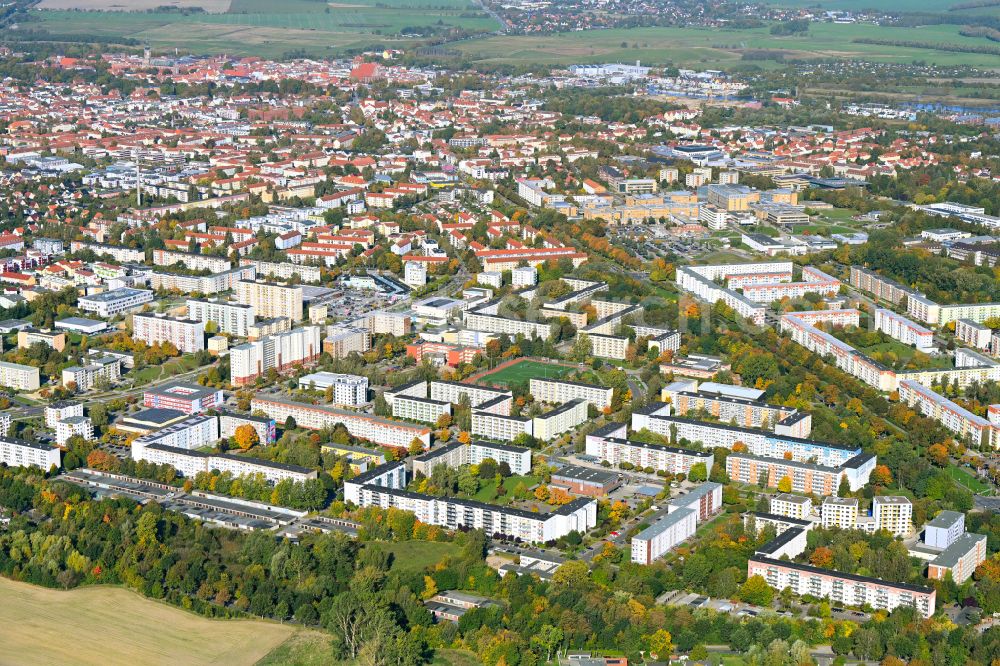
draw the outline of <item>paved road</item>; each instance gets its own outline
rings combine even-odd
[[[994,513],[1000,513],[1000,497],[991,497],[979,495],[974,495],[974,505],[976,509],[993,512]]]

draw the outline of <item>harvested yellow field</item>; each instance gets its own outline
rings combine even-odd
[[[211,620],[140,596],[124,589],[109,587],[94,587],[65,591],[53,590],[0,578],[0,664],[82,664],[177,665],[216,664],[253,665],[296,632],[294,627],[268,622],[245,620]]]

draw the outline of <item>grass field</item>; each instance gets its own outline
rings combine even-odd
[[[441,649],[435,651],[435,660],[431,663],[435,666],[476,666],[481,663],[473,653],[465,650],[449,649]]]
[[[961,485],[972,492],[979,494],[991,492],[991,487],[978,479],[966,470],[962,468],[954,466],[950,466],[946,468],[950,476]]]
[[[932,13],[947,12],[951,14],[980,16],[985,15],[994,15],[1000,10],[998,6],[984,7],[977,7],[951,12],[950,8],[958,4],[965,4],[964,0],[946,0],[942,2],[935,0],[769,0],[769,4],[786,7],[801,8],[818,8],[831,11],[849,11],[853,12],[872,8],[886,12],[925,12]]]
[[[412,571],[421,571],[449,556],[457,554],[459,549],[454,543],[419,541],[414,540],[402,542],[368,542],[365,547],[370,548],[376,548],[382,551],[392,553],[393,559],[391,566],[391,570]]]
[[[131,38],[158,48],[177,48],[191,52],[276,57],[294,49],[318,56],[340,54],[346,49],[376,44],[404,49],[420,42],[417,36],[407,37],[407,28],[457,28],[486,33],[498,30],[498,23],[469,0],[346,0],[330,3],[319,0],[232,0],[227,12],[184,14],[177,11],[122,12],[127,0],[46,0],[42,7],[104,8],[118,11],[34,10],[23,29],[43,29],[58,37]],[[639,60],[652,65],[668,63],[692,67],[717,67],[738,64],[746,51],[778,50],[787,58],[834,58],[897,62],[920,60],[939,65],[968,65],[1000,68],[1000,56],[974,53],[956,53],[933,49],[852,43],[855,37],[948,44],[996,46],[988,39],[962,36],[960,25],[935,25],[912,28],[853,24],[816,23],[805,35],[773,36],[766,27],[744,30],[658,27],[593,30],[550,35],[492,36],[446,44],[469,60],[489,62],[559,64],[586,62],[627,62]],[[870,0],[819,0],[825,7],[850,9],[875,4]],[[205,9],[218,12],[226,0],[205,0]],[[781,4],[816,4],[816,0],[781,0]],[[184,6],[199,6],[199,0],[172,0]],[[915,0],[910,9],[933,3],[928,0]],[[768,61],[755,60],[754,64],[768,66]],[[141,0],[141,8],[154,0]]]
[[[46,10],[82,10],[105,11],[145,11],[160,8],[167,6],[183,9],[199,8],[209,13],[225,13],[229,8],[231,0],[41,0],[37,7]]]
[[[210,620],[142,597],[123,588],[93,587],[67,591],[52,590],[0,578],[0,664],[207,664],[253,664],[284,642],[295,632],[295,628],[275,623],[245,620],[234,621]]]
[[[537,485],[542,480],[537,477],[529,475],[523,476],[512,476],[508,477],[503,480],[503,486],[506,491],[505,495],[497,497],[497,485],[495,480],[491,480],[482,482],[479,492],[471,498],[481,502],[504,504],[509,504],[514,490],[519,483],[523,483],[527,488]]]
[[[996,45],[985,38],[972,38],[959,35],[960,25],[939,25],[911,28],[868,25],[812,24],[808,34],[783,37],[770,35],[768,27],[745,30],[652,27],[648,28],[596,30],[540,36],[514,36],[492,37],[470,40],[453,45],[471,60],[492,62],[570,64],[578,62],[630,62],[638,59],[649,64],[669,62],[680,66],[713,67],[732,65],[740,60],[744,52],[763,49],[783,52],[786,58],[812,58],[819,57],[907,63],[916,60],[942,65],[963,64],[986,67],[1000,67],[1000,56],[984,54],[947,52],[929,49],[852,43],[853,38],[861,38],[991,46]]]
[[[338,655],[334,647],[331,635],[316,631],[302,630],[297,632],[255,664],[254,666],[324,666],[338,661]]]
[[[574,367],[529,360],[524,360],[481,377],[477,381],[506,386],[511,384],[526,383],[532,378],[560,378],[574,371]]]
[[[111,11],[124,6],[124,0],[45,0],[60,3],[60,7],[96,8],[105,7],[110,11],[41,10],[32,12],[33,21],[23,24],[24,29],[43,29],[56,36],[98,37],[106,39],[129,38],[163,49],[177,48],[196,53],[220,53],[277,57],[290,50],[299,49],[314,55],[335,55],[349,48],[379,43],[387,46],[404,47],[417,43],[415,38],[407,38],[408,29],[433,27],[440,29],[455,27],[475,32],[488,32],[498,29],[498,23],[467,0],[348,0],[328,3],[317,0],[284,0],[280,3],[263,0],[232,0],[226,12],[183,14],[176,11]],[[197,5],[199,0],[182,0],[187,7]]]
[[[886,364],[903,370],[917,352],[915,348],[898,341],[890,340],[859,349],[864,353],[875,358]],[[954,366],[950,358],[943,356],[927,356],[926,363],[919,364],[921,369],[952,369]],[[894,354],[897,360],[893,362],[884,356],[888,353]]]
[[[820,8],[827,10],[855,11],[872,8],[887,12],[897,11],[906,12],[941,12],[954,2],[947,0],[943,2],[935,0],[770,0],[769,4],[777,6]]]
[[[183,356],[178,358],[170,360],[161,365],[155,366],[147,366],[139,370],[134,372],[135,384],[141,385],[194,370],[197,366],[196,360],[191,356]]]

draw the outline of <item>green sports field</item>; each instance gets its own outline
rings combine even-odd
[[[574,367],[528,360],[524,360],[481,377],[477,380],[484,383],[507,386],[511,384],[527,383],[531,378],[561,378],[573,371]]]

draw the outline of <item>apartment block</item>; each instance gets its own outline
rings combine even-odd
[[[397,394],[391,402],[392,412],[393,417],[430,423],[436,423],[440,416],[444,414],[451,414],[452,410],[451,403],[447,401],[443,401],[403,394]]]
[[[547,322],[539,322],[525,321],[503,317],[478,311],[467,310],[463,312],[464,326],[468,329],[492,333],[514,335],[522,334],[529,338],[537,337],[543,340],[549,338],[551,325]]]
[[[219,437],[227,439],[233,437],[238,427],[245,425],[249,425],[254,428],[257,433],[260,444],[266,446],[272,444],[276,441],[276,424],[274,419],[270,418],[226,412],[222,412],[219,416]]]
[[[630,545],[632,563],[649,564],[662,556],[694,533],[698,524],[708,519],[720,511],[722,504],[722,484],[707,482],[695,488],[688,493],[672,499],[667,503],[667,515],[660,518],[649,527],[632,537]]]
[[[392,406],[397,396],[402,396],[426,398],[428,394],[428,382],[423,380],[418,380],[400,385],[384,390],[382,394],[387,403]]]
[[[709,472],[715,459],[711,451],[699,451],[637,441],[627,439],[627,426],[622,423],[609,423],[586,436],[586,454],[617,467],[626,462],[638,468],[651,468],[673,474],[688,474],[692,466],[703,463]]]
[[[905,344],[913,346],[918,350],[927,353],[933,352],[935,349],[933,332],[902,315],[896,313],[888,309],[878,308],[875,312],[874,322],[875,328]]]
[[[469,447],[469,464],[478,465],[488,458],[492,459],[498,463],[507,463],[514,475],[526,475],[531,473],[531,450],[523,447],[479,441],[472,441]]]
[[[279,423],[284,423],[290,415],[299,427],[316,430],[342,423],[352,436],[385,446],[407,448],[415,439],[420,441],[425,449],[430,448],[431,430],[427,427],[396,421],[359,412],[346,411],[325,405],[315,405],[288,400],[275,396],[263,397],[259,395],[252,400],[251,412],[261,411]]]
[[[977,567],[985,561],[987,554],[987,537],[983,535],[970,533],[964,533],[951,543],[933,560],[928,565],[928,579],[943,579],[950,573],[955,584],[961,585],[971,577]]]
[[[633,536],[630,542],[631,556],[631,562],[639,564],[649,564],[658,559],[695,533],[697,526],[696,513],[690,509],[681,509],[669,513],[652,525]]]
[[[790,560],[802,554],[808,546],[808,528],[801,526],[792,526],[784,529],[773,539],[757,548],[754,556],[770,558],[776,561],[786,557]]]
[[[296,276],[304,283],[315,284],[321,282],[321,268],[314,266],[308,266],[284,262],[270,262],[243,258],[239,260],[241,266],[251,266],[256,270],[256,274],[266,278],[281,280],[289,280]]]
[[[772,514],[799,520],[808,520],[812,514],[812,502],[810,498],[785,493],[781,493],[772,497],[769,504],[770,512]]]
[[[533,417],[532,422],[532,429],[535,437],[543,441],[548,441],[560,435],[573,429],[587,421],[588,417],[588,403],[582,399],[575,399],[564,403],[549,412]]]
[[[965,531],[965,515],[955,511],[943,510],[933,519],[925,525],[924,540],[927,546],[944,550],[957,540]]]
[[[258,340],[234,347],[230,351],[231,385],[236,386],[243,386],[251,383],[272,369],[281,374],[295,368],[314,363],[321,353],[320,334],[321,329],[317,326],[305,326],[293,330],[265,337]]]
[[[988,420],[972,413],[954,402],[920,383],[910,380],[899,381],[899,397],[900,401],[918,410],[923,415],[933,419],[976,447],[984,447],[991,445],[996,426]]]
[[[992,345],[993,332],[991,328],[985,325],[964,318],[956,320],[955,325],[955,338],[962,342],[981,351],[990,350]]]
[[[857,529],[859,513],[859,501],[854,498],[826,497],[821,506],[822,524],[824,528]]]
[[[385,334],[402,337],[410,333],[412,324],[410,316],[406,314],[380,311],[366,313],[359,318],[352,321],[350,326],[364,329],[373,335]]]
[[[858,325],[858,310],[834,310],[830,311],[798,312],[782,315],[780,322],[781,331],[791,337],[796,343],[821,356],[832,356],[837,367],[854,376],[867,384],[885,392],[896,390],[898,379],[896,373],[882,364],[872,359],[828,333],[815,327],[815,323],[828,322],[835,325]]]
[[[879,610],[891,611],[900,606],[912,606],[925,618],[933,617],[936,600],[936,589],[900,583],[892,583],[878,579],[833,571],[787,561],[783,561],[755,555],[748,560],[747,576],[760,576],[766,580],[769,586],[778,591],[789,588],[796,594],[829,599],[832,604],[858,606],[868,605]]]
[[[426,477],[430,477],[436,467],[440,466],[456,468],[469,463],[469,446],[457,441],[453,441],[433,448],[428,451],[413,458],[411,462],[413,475],[420,474]]]
[[[512,441],[519,435],[523,433],[533,436],[533,419],[526,417],[518,417],[502,414],[498,414],[477,409],[473,409],[471,417],[471,434],[493,440],[502,441]]]
[[[786,275],[782,273],[777,281],[768,281],[768,276],[737,276],[736,280],[730,279],[729,288],[734,288],[734,283],[742,284],[743,296],[756,303],[769,303],[787,298],[792,299],[802,298],[811,293],[816,293],[826,297],[833,297],[839,294],[841,284],[839,280],[814,267],[804,267],[802,271],[802,280],[798,282],[785,281]],[[752,283],[746,279],[752,277]],[[790,273],[787,278],[791,278]]]
[[[324,391],[331,388],[333,393],[332,400],[334,404],[358,406],[368,403],[368,390],[369,382],[367,377],[347,374],[324,372],[318,372],[305,375],[299,378],[298,382],[300,388]]]
[[[94,387],[96,383],[102,380],[109,382],[117,381],[121,376],[122,359],[110,356],[104,356],[92,360],[92,363],[85,366],[73,366],[63,370],[61,379],[64,386],[68,386],[72,383],[76,385],[76,391],[87,391]]]
[[[154,249],[153,254],[153,265],[164,267],[173,266],[179,264],[192,271],[199,271],[206,270],[216,274],[232,269],[232,263],[227,259],[223,257],[159,249]]]
[[[209,275],[195,276],[185,274],[154,271],[149,275],[149,286],[154,289],[160,289],[182,293],[216,294],[234,290],[240,280],[255,280],[255,269],[251,266],[242,266],[233,269]]]
[[[663,389],[661,395],[665,402],[669,400],[675,414],[681,417],[690,414],[703,413],[722,422],[749,428],[774,427],[788,417],[796,413],[796,409],[770,405],[758,399],[749,399],[718,394],[705,389],[693,391],[687,390],[691,384],[697,386],[696,382],[675,382]]]
[[[885,530],[899,537],[904,537],[912,533],[912,502],[904,496],[876,496],[873,500],[872,511],[876,529]]]
[[[137,314],[132,315],[133,335],[135,339],[142,340],[149,344],[169,342],[183,353],[193,353],[205,349],[204,323],[197,320],[172,318],[156,314]]]
[[[831,467],[799,461],[767,458],[741,453],[732,453],[727,458],[727,474],[732,480],[747,484],[757,484],[763,481],[765,487],[776,488],[783,478],[790,479],[792,491],[802,494],[814,494],[826,497],[837,493],[841,478],[847,477],[849,485],[853,482],[852,490],[857,490],[865,484],[874,466],[875,457],[868,454],[862,454],[841,466]]]
[[[270,318],[285,317],[294,323],[303,320],[303,295],[302,288],[298,286],[246,280],[239,280],[236,285],[236,297],[238,302],[253,307],[255,316],[263,318]]]
[[[834,466],[843,465],[864,452],[860,446],[836,444],[795,437],[759,429],[746,428],[673,416],[669,416],[670,406],[663,403],[652,403],[633,412],[631,425],[634,431],[645,429],[668,438],[674,444],[685,441],[693,443],[701,442],[706,448],[721,446],[732,449],[738,442],[745,445],[749,453],[763,457],[784,458],[789,454],[793,460],[804,462],[813,461],[823,465]]]
[[[75,241],[70,242],[70,250],[75,253],[85,249],[90,250],[100,257],[109,256],[119,263],[141,263],[145,261],[145,251],[140,249],[136,249],[93,242]]]
[[[616,360],[624,360],[626,356],[628,347],[630,340],[626,337],[588,332],[578,331],[578,336],[582,335],[586,335],[589,339],[591,346],[591,353],[594,357],[611,359]]]
[[[779,535],[790,529],[800,529],[806,531],[810,530],[815,524],[809,520],[795,518],[773,513],[755,512],[748,512],[745,517],[745,524],[747,529],[758,535],[768,526],[774,527],[775,533]]]
[[[593,499],[579,498],[548,513],[538,513],[515,508],[456,498],[430,496],[404,490],[406,482],[405,467],[400,463],[389,463],[345,482],[345,499],[359,506],[376,506],[383,509],[395,508],[413,513],[417,519],[426,524],[438,525],[450,530],[466,528],[483,530],[486,534],[514,538],[530,543],[549,543],[573,531],[583,533],[596,526],[597,504]]]
[[[947,304],[947,305],[939,304],[922,295],[911,295],[907,301],[907,308],[908,314],[923,322],[931,325],[942,326],[959,319],[967,319],[976,323],[981,323],[989,319],[1000,316],[1000,303]]]
[[[40,385],[40,376],[38,368],[31,366],[5,362],[0,361],[0,386],[10,388],[21,391],[33,391],[38,389]]]
[[[877,298],[895,305],[899,305],[911,295],[920,295],[917,291],[903,285],[891,279],[883,277],[868,269],[858,266],[852,266],[850,270],[850,283],[853,287],[871,294]]]
[[[214,323],[220,332],[240,337],[246,337],[248,333],[248,327],[254,325],[256,321],[254,311],[252,306],[236,303],[209,300],[189,299],[186,302],[188,313],[188,318],[206,324],[210,322]]]
[[[534,286],[537,282],[537,269],[529,266],[514,268],[511,272],[511,276],[512,286],[516,288],[519,287]]]
[[[92,422],[89,417],[81,416],[71,416],[57,422],[55,427],[56,443],[61,446],[65,446],[67,441],[74,436],[79,436],[87,440],[93,439],[94,434]]]
[[[214,444],[220,439],[218,417],[214,415],[194,415],[181,421],[138,438],[133,443],[133,455],[136,450],[136,445],[140,448],[153,444],[157,444],[173,448],[186,449],[191,450]]]
[[[345,358],[352,353],[363,353],[371,349],[371,334],[366,330],[361,328],[332,326],[328,326],[326,332],[326,336],[323,341],[323,351],[329,354],[334,358]]]
[[[54,466],[57,468],[61,466],[61,451],[59,447],[43,444],[39,442],[33,442],[2,436],[0,440],[0,463],[12,467],[30,467],[34,466],[46,471]]]
[[[54,430],[59,421],[70,418],[84,415],[84,408],[83,403],[70,401],[59,401],[45,406],[44,418],[46,427]]]
[[[542,378],[530,378],[529,383],[529,391],[536,401],[559,404],[572,400],[581,399],[601,410],[610,406],[613,394],[613,389],[584,383]]]
[[[317,471],[309,468],[228,453],[218,454],[209,454],[198,451],[157,443],[138,445],[137,439],[132,445],[132,457],[136,460],[143,460],[153,463],[173,466],[184,477],[192,477],[199,473],[216,470],[222,473],[228,472],[237,477],[261,474],[268,482],[275,484],[287,479],[299,483],[318,478]]]
[[[25,349],[39,343],[61,352],[65,349],[66,343],[66,336],[65,332],[59,331],[55,332],[51,331],[44,331],[31,327],[19,330],[17,334],[17,344],[18,348]]]
[[[709,303],[713,304],[721,301],[731,308],[739,315],[759,325],[764,325],[767,306],[755,302],[739,293],[732,287],[720,285],[716,280],[728,280],[732,277],[737,277],[756,274],[791,273],[791,262],[769,262],[753,264],[694,266],[677,267],[676,278],[677,285],[681,290]]]
[[[468,399],[468,403],[473,407],[479,407],[485,403],[491,402],[499,398],[513,398],[510,390],[502,390],[489,387],[457,382],[439,381],[431,381],[430,386],[430,399],[444,401],[458,405],[464,397]],[[508,409],[501,413],[509,415],[509,404]]]

